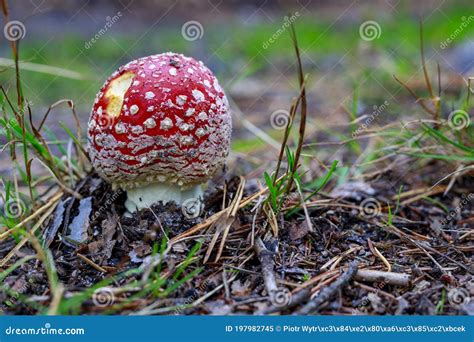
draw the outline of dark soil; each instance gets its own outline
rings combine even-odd
[[[460,208],[452,218],[443,221],[447,213],[423,200],[400,205],[390,227],[387,223],[386,210],[378,216],[361,215],[358,205],[370,195],[383,204],[394,203],[398,187],[389,187],[397,176],[394,171],[375,178],[364,190],[339,189],[336,199],[324,194],[318,197],[326,204],[307,204],[312,227],[311,232],[302,210],[288,216],[288,209],[293,207],[298,197],[291,195],[277,218],[280,228],[278,239],[273,236],[267,219],[261,209],[253,211],[251,205],[241,209],[231,227],[220,259],[215,261],[220,237],[206,264],[202,261],[216,229],[213,224],[174,244],[164,261],[163,272],[174,272],[198,241],[202,244],[187,272],[202,266],[201,272],[165,298],[148,295],[119,308],[122,314],[133,312],[154,303],[151,314],[249,314],[278,312],[284,314],[296,313],[322,289],[328,286],[354,261],[358,261],[358,267],[384,271],[386,266],[374,252],[375,247],[390,264],[393,272],[410,274],[411,280],[407,286],[394,286],[381,281],[370,283],[352,279],[333,293],[315,312],[322,314],[474,314],[473,303],[464,297],[473,295],[474,279],[472,272],[473,250],[472,235],[466,234],[474,225],[474,203],[470,200],[460,206],[459,199],[469,195],[474,188],[473,177],[460,179],[446,197],[441,194],[432,197],[450,208]],[[65,293],[73,293],[95,285],[102,280],[144,265],[164,239],[173,239],[221,210],[224,194],[222,187],[206,192],[205,209],[197,218],[187,218],[177,204],[159,204],[130,216],[124,215],[125,192],[113,190],[94,173],[78,184],[76,190],[84,198],[92,198],[92,211],[87,225],[87,238],[81,244],[73,241],[67,228],[76,217],[80,216],[79,201],[68,195],[63,197],[58,207],[63,206],[64,210],[57,209],[42,229],[43,240],[50,246],[59,279],[65,285]],[[3,280],[16,294],[0,293],[3,311],[9,314],[33,314],[41,310],[19,300],[20,296],[37,298],[37,304],[47,305],[51,301],[47,276],[40,261],[32,259],[14,271]],[[281,287],[291,291],[291,300],[275,307],[270,301],[262,276],[261,263],[250,243],[258,236],[262,236],[266,247],[273,259],[275,275]],[[230,203],[238,187],[239,177],[226,182],[226,203]],[[118,277],[110,286],[118,287],[140,280],[141,274]],[[77,313],[94,313],[107,312],[93,304],[89,296]],[[200,304],[189,308],[171,309],[179,305],[191,303],[219,287]],[[15,243],[13,239],[1,244],[0,257],[4,257]],[[17,257],[35,253],[30,247],[23,247]],[[118,303],[124,302],[133,292],[119,293]],[[418,180],[413,177],[408,180],[414,188]],[[253,194],[248,187],[243,197]]]

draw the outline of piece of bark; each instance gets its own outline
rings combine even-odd
[[[402,273],[388,272],[373,270],[362,269],[357,272],[355,276],[356,280],[367,282],[376,282],[385,283],[390,285],[403,286],[407,286],[410,284],[411,278],[410,274]]]

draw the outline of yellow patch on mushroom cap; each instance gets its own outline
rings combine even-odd
[[[106,113],[107,114],[113,117],[119,116],[123,104],[124,96],[126,92],[131,85],[133,79],[135,75],[133,72],[127,72],[111,81],[105,94],[105,98],[108,99],[108,103]]]

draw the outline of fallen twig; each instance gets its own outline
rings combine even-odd
[[[94,262],[90,259],[86,257],[86,256],[79,253],[77,253],[77,256],[82,260],[91,266],[95,269],[100,272],[103,272],[105,275],[107,272],[107,270],[106,270],[102,267]]]
[[[255,242],[256,242],[254,247],[260,262],[262,270],[262,273],[266,290],[270,296],[278,290],[278,288],[274,271],[274,264],[273,253],[267,249],[260,237],[258,237]]]
[[[298,315],[306,315],[312,313],[317,312],[322,305],[332,297],[339,289],[347,284],[355,275],[358,270],[358,262],[352,262],[347,270],[335,281],[327,287],[321,290],[319,294],[316,298],[305,305],[299,310],[295,313]]]
[[[363,270],[358,270],[354,277],[356,280],[368,282],[383,282],[390,285],[403,286],[409,286],[411,279],[411,275],[404,273],[387,272],[374,270],[362,269]]]

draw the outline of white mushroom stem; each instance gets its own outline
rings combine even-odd
[[[149,208],[153,205],[161,201],[164,204],[171,202],[175,202],[183,207],[183,214],[193,217],[199,216],[202,206],[203,191],[200,185],[189,187],[184,189],[180,186],[175,184],[159,183],[150,183],[142,186],[127,190],[127,199],[125,203],[125,206],[128,211],[132,213],[140,209]]]

